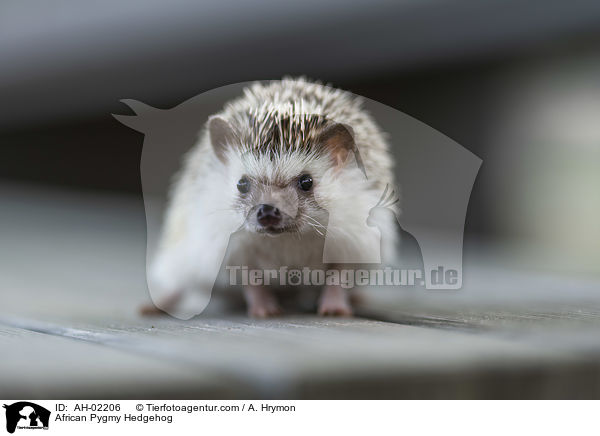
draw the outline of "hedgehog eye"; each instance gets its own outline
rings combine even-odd
[[[301,189],[305,191],[309,191],[311,188],[313,184],[313,180],[311,176],[307,174],[301,175],[298,181],[298,185]]]
[[[238,189],[240,193],[247,193],[250,189],[250,183],[247,178],[244,177],[240,179],[237,184],[237,189]]]

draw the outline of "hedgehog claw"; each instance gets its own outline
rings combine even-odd
[[[324,289],[319,302],[318,314],[322,316],[332,316],[351,317],[353,313],[347,293],[345,290],[338,286],[331,286]]]

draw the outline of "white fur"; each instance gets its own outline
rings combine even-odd
[[[203,310],[224,257],[231,234],[244,225],[246,211],[236,203],[239,195],[235,186],[243,174],[255,177],[292,179],[302,173],[310,173],[314,181],[314,196],[320,206],[329,212],[328,247],[344,258],[379,256],[380,236],[376,228],[366,231],[365,220],[378,201],[386,184],[393,184],[392,163],[384,137],[371,118],[360,106],[360,101],[348,93],[304,80],[285,79],[264,85],[256,84],[247,89],[244,96],[230,103],[219,115],[242,131],[248,122],[247,113],[252,110],[262,121],[275,112],[292,115],[301,108],[303,113],[318,114],[351,127],[368,176],[367,180],[352,158],[341,168],[333,167],[328,156],[290,152],[279,155],[274,159],[246,152],[254,146],[246,143],[228,151],[225,163],[217,159],[206,131],[188,156],[172,191],[160,246],[148,279],[153,300],[159,304],[162,297],[174,292],[199,289],[203,291],[194,308],[190,307],[185,314],[164,309],[179,317],[189,317]],[[251,267],[266,268],[284,265],[290,267],[317,267],[323,263],[323,228],[310,226],[315,220],[322,225],[326,224],[326,212],[311,209],[313,221],[305,220],[297,233],[286,233],[273,237],[255,233],[247,229],[241,231],[230,249],[232,256],[251,261]],[[379,223],[384,228],[385,238],[381,242],[394,249],[396,238],[394,222]],[[248,141],[252,134],[239,139]]]

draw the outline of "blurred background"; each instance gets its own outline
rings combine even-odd
[[[0,2],[0,94],[3,100],[0,121],[0,175],[2,184],[78,191],[80,196],[95,192],[108,192],[141,198],[139,164],[144,136],[114,121],[110,113],[130,113],[118,100],[130,97],[160,108],[170,108],[199,93],[231,83],[293,75],[305,75],[374,99],[408,114],[437,129],[483,159],[483,164],[473,190],[466,223],[466,238],[521,245],[520,259],[540,268],[596,275],[600,274],[600,77],[600,3],[593,1],[495,1],[460,0],[319,2],[315,0],[284,4],[273,0],[236,2],[179,0],[167,3],[153,0],[86,2],[56,0],[51,2],[7,1]]]
[[[275,0],[186,0],[22,1],[0,0],[0,343],[13,351],[3,358],[0,388],[17,396],[198,396],[251,396],[342,397],[535,398],[597,397],[600,390],[598,335],[600,299],[600,2],[592,0],[377,0],[280,2]],[[140,177],[143,135],[115,120],[110,114],[133,114],[121,99],[134,99],[164,110],[214,88],[241,82],[276,79],[286,75],[309,77],[382,103],[429,125],[483,159],[466,215],[464,288],[460,291],[418,291],[399,303],[367,307],[379,322],[362,319],[340,322],[305,319],[251,325],[250,320],[198,319],[185,323],[135,318],[140,304],[149,300],[145,279],[147,225],[159,218],[145,216]],[[36,367],[40,349],[44,350],[45,374]],[[201,352],[207,343],[215,353]]]

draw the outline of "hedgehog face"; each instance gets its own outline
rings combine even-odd
[[[247,152],[237,158],[230,158],[230,183],[234,188],[234,209],[244,217],[244,227],[249,231],[270,236],[275,236],[285,233],[303,234],[309,232],[324,233],[328,213],[315,200],[315,192],[319,188],[328,160],[301,152],[287,153],[277,156]]]
[[[239,212],[247,230],[272,236],[287,233],[303,234],[309,232],[325,235],[328,212],[325,205],[335,203],[328,200],[342,193],[345,187],[337,176],[341,173],[352,153],[356,149],[350,127],[325,120],[322,116],[291,113],[292,107],[287,111],[267,110],[261,118],[253,114],[247,114],[250,125],[241,125],[240,120],[234,121],[233,125],[227,120],[218,116],[210,117],[208,124],[209,138],[218,161],[225,165],[229,176],[228,186],[234,188],[233,208]],[[317,197],[326,201],[316,201]],[[346,184],[347,188],[352,189],[351,185]]]

